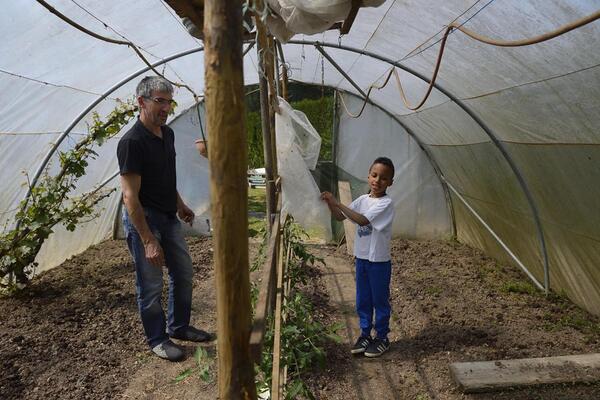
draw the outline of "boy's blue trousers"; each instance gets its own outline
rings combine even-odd
[[[389,299],[390,294],[391,266],[391,261],[383,262],[372,262],[363,259],[355,258],[356,274],[356,310],[359,317],[360,325],[362,336],[370,336],[373,325],[373,315],[375,312],[375,322],[374,327],[378,338],[386,338],[389,331],[389,322],[391,311],[391,307]]]

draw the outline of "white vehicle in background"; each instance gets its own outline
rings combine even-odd
[[[262,187],[266,187],[266,172],[265,168],[257,168],[255,169],[248,169],[247,174],[248,184],[250,188]]]

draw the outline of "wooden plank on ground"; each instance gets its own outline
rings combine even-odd
[[[345,233],[347,249],[348,254],[353,255],[354,242],[356,227],[354,223],[348,219],[344,219],[343,224]],[[349,182],[345,181],[338,181],[338,187],[339,195],[341,203],[345,205],[349,205],[352,201],[351,191]]]
[[[460,388],[466,393],[494,391],[513,387],[563,383],[586,382],[600,381],[600,353],[551,357],[477,362],[468,362],[454,363],[450,365],[450,371],[453,378]]]

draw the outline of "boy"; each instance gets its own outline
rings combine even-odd
[[[378,157],[372,164],[369,170],[368,181],[370,192],[357,198],[348,206],[344,206],[330,192],[322,192],[321,197],[327,204],[334,218],[341,221],[347,218],[359,225],[356,234],[354,249],[356,272],[356,308],[360,323],[361,335],[351,350],[352,354],[363,354],[368,357],[378,357],[388,350],[390,345],[388,338],[391,308],[389,300],[389,288],[391,276],[390,246],[392,222],[394,217],[394,208],[392,200],[386,193],[386,189],[393,184],[394,166],[390,158]],[[376,337],[371,339],[374,312]]]

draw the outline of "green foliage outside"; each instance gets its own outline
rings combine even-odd
[[[78,223],[93,219],[98,215],[94,208],[97,203],[111,194],[114,190],[96,190],[77,196],[70,195],[79,179],[85,174],[89,158],[93,159],[99,155],[92,148],[100,146],[107,140],[117,134],[133,117],[137,108],[132,101],[117,104],[119,105],[107,116],[106,122],[102,121],[97,113],[93,114],[88,134],[70,150],[59,152],[60,170],[55,176],[49,175],[47,169],[41,176],[36,186],[32,188],[30,198],[22,201],[14,220],[15,227],[4,232],[0,237],[0,285],[12,292],[28,282],[30,273],[34,271],[37,266],[35,259],[45,241],[53,231],[55,225],[62,224],[68,231],[74,231]],[[7,279],[11,274],[16,282]]]
[[[321,88],[302,85],[292,85],[290,89],[290,105],[295,109],[304,112],[311,123],[321,137],[322,141],[319,160],[332,160],[332,137],[333,115],[333,97],[330,89],[321,91]],[[246,97],[246,124],[248,135],[248,145],[249,149],[248,156],[249,168],[255,168],[264,167],[264,162],[262,138],[262,131],[259,100],[257,91]],[[250,87],[245,90],[251,93],[254,89]]]
[[[248,225],[249,237],[255,237],[266,231],[266,216],[264,216],[266,212],[266,188],[248,188],[248,213],[249,211]]]

